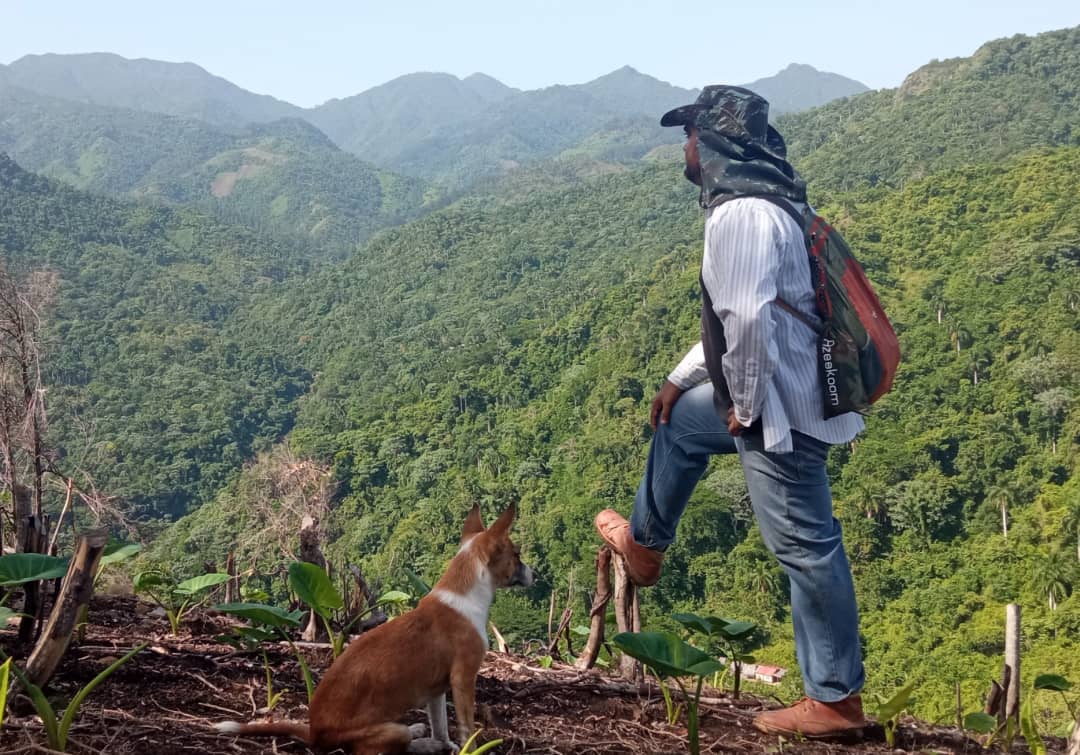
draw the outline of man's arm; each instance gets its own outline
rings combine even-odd
[[[776,226],[770,217],[748,202],[734,202],[713,212],[706,224],[702,278],[713,304],[714,311],[723,324],[728,349],[722,360],[722,368],[732,398],[734,419],[744,428],[760,417],[768,386],[778,360],[772,304],[777,295],[776,282],[780,259],[780,252]]]
[[[702,343],[698,341],[687,353],[676,367],[669,374],[667,380],[684,391],[707,380],[709,376],[707,371]]]

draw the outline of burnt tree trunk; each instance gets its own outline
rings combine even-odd
[[[35,630],[39,623],[43,606],[43,582],[28,582],[24,586],[24,599],[18,635],[19,641],[28,644],[34,640]],[[48,549],[48,519],[31,514],[26,519],[22,529],[24,540],[19,545],[18,552],[31,553],[45,553]]]
[[[40,688],[51,678],[69,644],[82,608],[88,605],[92,595],[96,572],[107,542],[107,531],[95,530],[86,533],[79,538],[59,595],[49,617],[43,636],[34,648],[26,664],[25,672],[29,680]]]

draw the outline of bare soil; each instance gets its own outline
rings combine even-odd
[[[303,755],[313,752],[300,743],[283,738],[259,740],[220,735],[210,727],[223,720],[248,721],[264,717],[259,709],[266,704],[266,682],[261,655],[239,652],[213,639],[228,627],[228,618],[204,615],[186,623],[180,637],[170,637],[167,622],[131,597],[95,597],[85,640],[71,647],[47,691],[61,709],[78,689],[139,641],[151,645],[97,687],[85,702],[71,731],[68,751],[88,755],[170,755],[252,753]],[[541,669],[527,659],[490,652],[479,679],[477,696],[483,740],[502,739],[494,754],[547,753],[554,755],[653,755],[688,752],[685,715],[675,727],[667,724],[664,700],[655,683],[631,684],[604,670],[581,672],[567,665]],[[789,741],[757,732],[750,723],[757,712],[780,703],[744,695],[739,699],[708,689],[701,712],[701,749],[703,753],[984,753],[981,744],[957,731],[908,721],[901,728],[894,749],[887,746],[880,726],[871,727],[861,739],[844,742]],[[40,720],[23,697],[10,706],[0,734],[0,753],[49,753]],[[306,719],[306,693],[296,660],[286,646],[274,646],[268,650],[275,687],[288,689],[271,715],[278,718]],[[305,656],[317,676],[331,663],[328,647],[304,647]],[[21,659],[26,650],[16,647],[13,629],[0,631],[0,647]],[[1065,741],[1047,739],[1049,753],[1065,753]],[[406,724],[427,720],[416,710],[405,719]],[[1013,752],[1028,752],[1020,742]]]

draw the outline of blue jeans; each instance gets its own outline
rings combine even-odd
[[[765,452],[760,430],[748,431],[733,439],[714,405],[712,385],[707,383],[684,392],[673,406],[668,424],[658,426],[631,516],[631,529],[636,543],[664,551],[674,540],[677,524],[696,485],[705,471],[711,454],[739,453],[755,517],[765,543],[790,578],[795,646],[807,696],[832,703],[860,691],[865,681],[858,631],[858,617],[851,571],[842,543],[840,523],[833,517],[831,495],[826,470],[828,444],[797,432],[793,433],[793,452],[784,454]]]

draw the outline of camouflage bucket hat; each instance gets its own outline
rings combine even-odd
[[[786,158],[786,146],[782,137],[768,122],[769,102],[749,89],[730,85],[709,85],[703,89],[694,103],[676,108],[664,114],[661,120],[661,126],[691,126],[703,132],[722,135],[744,146],[755,146],[763,148],[781,158]]]

